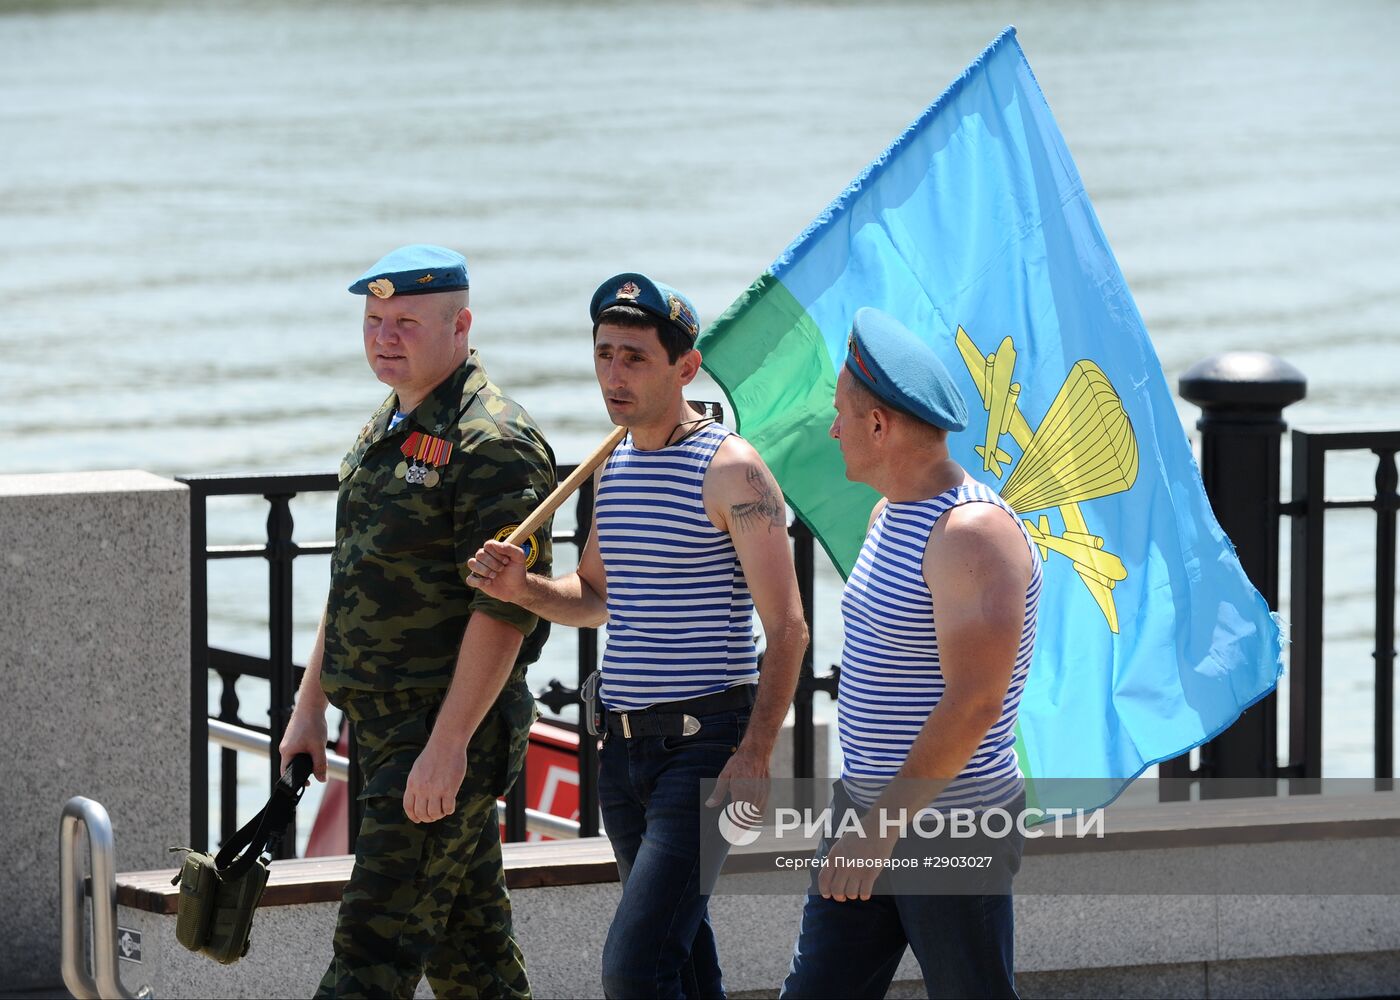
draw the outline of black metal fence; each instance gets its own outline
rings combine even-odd
[[[298,495],[335,492],[339,482],[334,474],[178,477],[191,491],[191,530],[190,843],[209,845],[208,701],[211,676],[219,682],[219,711],[213,718],[270,736],[269,787],[277,780],[283,766],[276,749],[285,730],[305,666],[293,662],[293,562],[300,556],[330,554],[331,542],[297,542],[290,503]],[[209,562],[230,559],[264,559],[269,566],[269,658],[209,646]],[[208,545],[209,499],[232,496],[261,496],[268,504],[265,540],[256,544]],[[795,710],[794,777],[811,777],[815,762],[814,695],[820,691],[835,697],[835,675],[815,677],[810,646],[804,657]],[[571,722],[551,717],[550,724],[579,732],[579,836],[596,836],[600,831],[597,792],[597,744]],[[578,628],[577,681],[571,688],[554,679],[537,694],[537,700],[556,717],[579,702],[579,688],[598,663],[597,629]],[[810,630],[814,611],[814,538],[800,522],[790,528],[804,612]],[[237,752],[221,748],[219,774],[220,844],[237,830]],[[555,545],[570,544],[580,553],[592,520],[594,493],[591,479],[575,494],[575,530],[552,535]],[[267,723],[241,718],[237,681],[251,676],[269,683]],[[523,774],[507,797],[505,815],[506,840],[526,839],[525,778]],[[359,785],[353,737],[348,754],[351,764],[348,841],[352,851],[360,819],[356,797]],[[294,825],[283,839],[282,856],[291,855],[295,841]],[[561,480],[574,470],[574,464],[557,467]]]
[[[1296,430],[1292,434],[1292,499],[1282,510],[1291,519],[1291,584],[1292,652],[1289,688],[1289,761],[1280,771],[1285,776],[1312,779],[1321,778],[1324,643],[1323,556],[1326,510],[1363,509],[1375,511],[1374,706],[1374,769],[1379,788],[1389,788],[1394,775],[1394,689],[1397,513],[1400,509],[1396,457],[1400,447],[1400,431],[1357,431],[1318,433]],[[1371,497],[1329,499],[1325,494],[1326,459],[1331,453],[1367,450],[1375,455],[1374,493]]]
[[[269,787],[276,782],[282,767],[277,751],[304,667],[292,663],[293,608],[293,562],[298,556],[330,553],[330,542],[298,543],[293,539],[294,524],[289,503],[296,495],[336,489],[337,477],[332,474],[276,476],[200,476],[178,477],[191,491],[191,528],[190,837],[195,848],[210,844],[208,825],[208,702],[210,673],[216,674],[221,684],[218,719],[270,735]],[[208,565],[211,560],[265,558],[269,574],[269,657],[265,659],[208,646]],[[208,501],[213,496],[260,496],[268,502],[266,540],[260,544],[208,546]],[[225,748],[220,754],[221,844],[237,829],[237,754]],[[245,676],[261,678],[269,682],[269,717],[266,725],[241,719],[236,680]],[[295,842],[294,819],[280,851],[289,854]]]
[[[1275,794],[1279,779],[1304,779],[1289,784],[1289,792],[1313,791],[1322,775],[1324,576],[1323,546],[1326,511],[1364,508],[1375,512],[1374,695],[1374,774],[1378,788],[1388,788],[1393,777],[1396,562],[1397,470],[1400,431],[1291,432],[1291,499],[1281,500],[1281,445],[1286,426],[1282,410],[1306,396],[1306,378],[1289,364],[1265,354],[1238,352],[1209,357],[1184,374],[1179,384],[1182,397],[1201,407],[1201,472],[1217,518],[1235,545],[1244,569],[1275,612],[1279,609],[1280,537],[1284,520],[1291,521],[1288,758],[1279,761],[1277,695],[1271,694],[1246,711],[1230,729],[1201,748],[1196,768],[1184,756],[1162,764],[1161,777],[1257,779],[1215,784],[1227,794]],[[1331,453],[1368,450],[1376,456],[1373,496],[1356,498],[1329,498],[1326,494],[1326,459]],[[1183,797],[1189,790],[1186,782],[1163,782],[1164,793]]]

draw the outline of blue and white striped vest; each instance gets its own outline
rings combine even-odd
[[[599,548],[606,574],[608,622],[600,691],[604,704],[614,710],[636,710],[656,704],[706,695],[758,680],[752,621],[753,601],[729,535],[715,528],[704,509],[702,491],[705,474],[718,447],[733,432],[713,423],[677,443],[655,451],[636,450],[629,433],[606,462],[599,484],[595,510]]]
[[[953,507],[970,502],[987,502],[1002,508],[1020,524],[1019,519],[996,493],[981,484],[960,486],[927,500],[887,504],[872,525],[844,591],[842,605],[845,633],[838,693],[838,732],[844,759],[842,782],[861,806],[868,806],[905,762],[913,742],[944,691],[932,598],[921,569],[931,530],[941,516]],[[1014,745],[1018,704],[1027,678],[1035,638],[1037,610],[1042,581],[1041,561],[1027,536],[1034,571],[1025,595],[1025,617],[1011,681],[999,716],[964,769],[933,803],[940,808],[963,807],[981,808],[1004,804],[1019,794],[1023,786]]]

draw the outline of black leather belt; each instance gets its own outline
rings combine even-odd
[[[740,684],[717,693],[679,701],[659,703],[644,709],[621,712],[609,710],[606,714],[606,728],[609,733],[616,733],[627,739],[646,736],[670,736],[693,735],[701,730],[700,716],[750,708],[754,704],[756,684]]]

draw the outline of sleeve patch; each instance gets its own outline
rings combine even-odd
[[[533,533],[520,545],[525,554],[525,564],[528,571],[538,559],[540,548],[537,535]],[[512,532],[519,527],[519,523],[506,526],[497,531],[493,537],[497,542],[505,542]]]

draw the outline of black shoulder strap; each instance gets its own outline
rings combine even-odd
[[[294,757],[279,779],[268,802],[256,816],[234,834],[221,848],[214,859],[221,878],[237,879],[247,871],[275,837],[279,837],[291,819],[303,793],[313,767],[310,755],[303,753]]]

